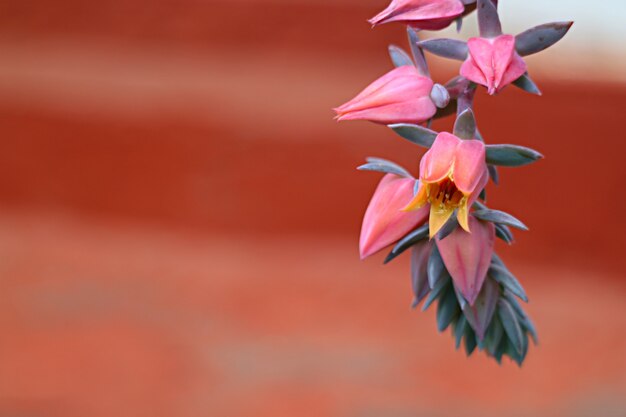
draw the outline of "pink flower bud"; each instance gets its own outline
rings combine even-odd
[[[369,21],[372,25],[376,25],[393,22],[400,22],[408,24],[413,27],[426,30],[437,30],[442,29],[450,25],[453,21],[464,13],[465,9],[463,3],[459,0],[392,0],[388,7]]]
[[[456,286],[461,292],[470,305],[474,305],[487,274],[494,250],[495,228],[494,224],[490,222],[482,222],[470,215],[469,222],[473,233],[468,233],[459,227],[448,236],[443,239],[437,239],[437,245],[442,259]]]
[[[469,52],[468,57],[461,67],[460,74],[473,82],[486,86],[490,95],[495,94],[524,74],[527,68],[524,61],[515,50],[515,38],[511,35],[501,35],[493,39],[481,38],[469,38],[468,45]]]
[[[431,118],[436,113],[436,107],[430,96],[433,85],[432,80],[419,74],[415,67],[407,65],[396,68],[376,80],[352,100],[335,109],[338,120],[368,120],[382,124],[405,123],[421,123]]]
[[[425,222],[428,215],[428,209],[409,212],[401,210],[413,198],[415,182],[415,178],[405,178],[392,174],[387,174],[382,179],[374,193],[364,216],[360,239],[360,255],[362,260],[387,246],[397,241],[416,227]]]
[[[430,203],[429,231],[431,239],[439,231],[451,216],[457,209],[457,219],[462,228],[469,232],[468,213],[471,206],[487,183],[489,175],[485,159],[485,144],[478,140],[462,140],[452,134],[445,132],[440,132],[437,136],[432,146],[423,157],[420,163],[420,186],[417,193],[405,210],[414,210],[422,207]]]

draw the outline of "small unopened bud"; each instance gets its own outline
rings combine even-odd
[[[434,104],[439,108],[444,108],[448,105],[450,100],[450,96],[447,90],[443,85],[439,84],[434,84],[430,94],[430,96]]]

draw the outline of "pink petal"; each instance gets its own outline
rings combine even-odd
[[[456,150],[453,177],[455,183],[458,189],[465,194],[468,195],[474,192],[486,168],[485,155],[485,146],[483,142],[479,140],[461,140]]]
[[[501,89],[508,85],[517,79],[524,74],[527,70],[527,66],[524,60],[515,52],[512,60],[509,66],[505,72],[502,78],[499,88]]]
[[[434,115],[436,108],[430,98],[430,93],[433,87],[433,83],[431,79],[421,76],[414,66],[403,66],[393,70],[379,78],[371,84],[352,100],[335,109],[339,120],[369,120],[381,123],[389,123],[411,122],[418,123],[428,119]]]
[[[447,25],[440,27],[442,28],[450,24],[453,20],[464,12],[464,4],[459,0],[393,0],[387,8],[369,21],[374,25],[392,22],[419,22],[427,24],[443,25],[446,20]]]
[[[489,222],[482,222],[470,215],[469,222],[471,233],[466,232],[460,227],[447,237],[441,240],[437,238],[437,243],[442,259],[456,286],[471,305],[475,302],[486,276],[492,258],[495,235],[495,226]]]
[[[487,87],[490,91],[493,89],[495,76],[493,62],[493,45],[491,40],[483,38],[474,37],[468,40],[468,48],[470,57],[479,71],[482,73],[482,77],[475,77],[484,79],[487,82],[480,82],[477,80],[469,79]],[[476,76],[478,74],[472,74]]]
[[[440,181],[447,176],[451,169],[453,164],[456,150],[461,140],[455,136],[447,132],[440,132],[437,136],[432,146],[424,155],[420,163],[420,180],[431,183]]]
[[[487,86],[488,82],[482,70],[478,67],[476,63],[470,55],[462,64],[460,70],[460,74],[464,77],[480,85]]]
[[[419,210],[407,212],[402,210],[412,198],[415,183],[415,179],[409,178],[404,178],[391,174],[386,174],[379,184],[366,211],[363,222],[360,239],[360,254],[362,260],[398,240],[419,225],[426,221],[429,212],[428,206]]]
[[[494,72],[494,86],[497,91],[504,87],[503,83],[503,78],[513,58],[515,50],[515,38],[511,35],[502,35],[493,40],[493,56],[492,60]]]
[[[336,118],[341,121],[346,120],[368,120],[373,122],[385,124],[402,123],[421,123],[431,118],[436,112],[436,107],[428,96],[420,98],[415,98],[410,101],[399,103],[393,103],[377,107],[354,111],[349,112]]]

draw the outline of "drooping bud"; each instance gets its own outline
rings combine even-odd
[[[440,30],[448,26],[465,12],[465,7],[462,1],[458,0],[392,0],[388,7],[369,21],[373,26],[393,22],[399,22],[407,24],[417,29],[432,30]]]
[[[421,123],[431,118],[436,113],[436,107],[430,96],[433,86],[432,80],[419,74],[415,66],[405,65],[394,69],[375,81],[352,100],[334,109],[338,120],[368,120],[373,122],[385,124],[404,123]]]
[[[470,234],[459,227],[444,239],[437,239],[437,245],[443,261],[455,284],[470,305],[474,304],[480,292],[490,266],[494,248],[495,228],[492,223],[480,221],[474,217],[469,216]]]
[[[406,212],[401,210],[412,198],[416,180],[412,178],[405,178],[392,174],[387,174],[381,180],[367,208],[363,221],[360,239],[360,253],[362,260],[387,246],[397,241],[416,227],[426,221],[428,214],[428,209],[411,212]]]

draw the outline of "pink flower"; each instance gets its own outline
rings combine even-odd
[[[461,292],[470,305],[474,304],[484,282],[488,271],[494,250],[495,228],[494,223],[481,221],[470,215],[469,222],[472,232],[471,234],[460,228],[455,229],[451,234],[443,239],[437,239],[436,242],[442,259],[456,286]]]
[[[404,210],[413,210],[418,209],[430,203],[429,227],[431,239],[443,226],[457,209],[457,219],[462,228],[469,232],[468,213],[471,206],[487,183],[489,176],[485,159],[485,144],[478,140],[462,140],[452,134],[445,132],[440,132],[437,136],[432,146],[423,157],[420,163],[420,186],[416,195]]]
[[[469,52],[468,57],[461,67],[460,74],[473,82],[486,86],[490,95],[495,94],[524,74],[527,68],[524,61],[515,50],[515,38],[511,35],[501,35],[493,39],[479,38],[469,38],[468,45]]]
[[[369,120],[374,122],[386,124],[401,123],[421,123],[431,118],[436,113],[436,107],[429,95],[434,86],[432,80],[419,74],[415,67],[407,65],[396,68],[375,81],[352,100],[335,109],[338,120]]]
[[[452,22],[463,14],[465,10],[463,3],[459,0],[392,0],[388,7],[369,21],[373,25],[395,22],[402,22],[419,29],[430,30],[438,30],[449,26]]]
[[[397,241],[420,224],[424,223],[428,215],[428,210],[421,210],[410,212],[402,211],[403,207],[412,199],[416,180],[412,178],[405,178],[392,174],[386,174],[378,185],[366,211],[363,221],[360,238],[360,255],[362,260],[387,246]]]

